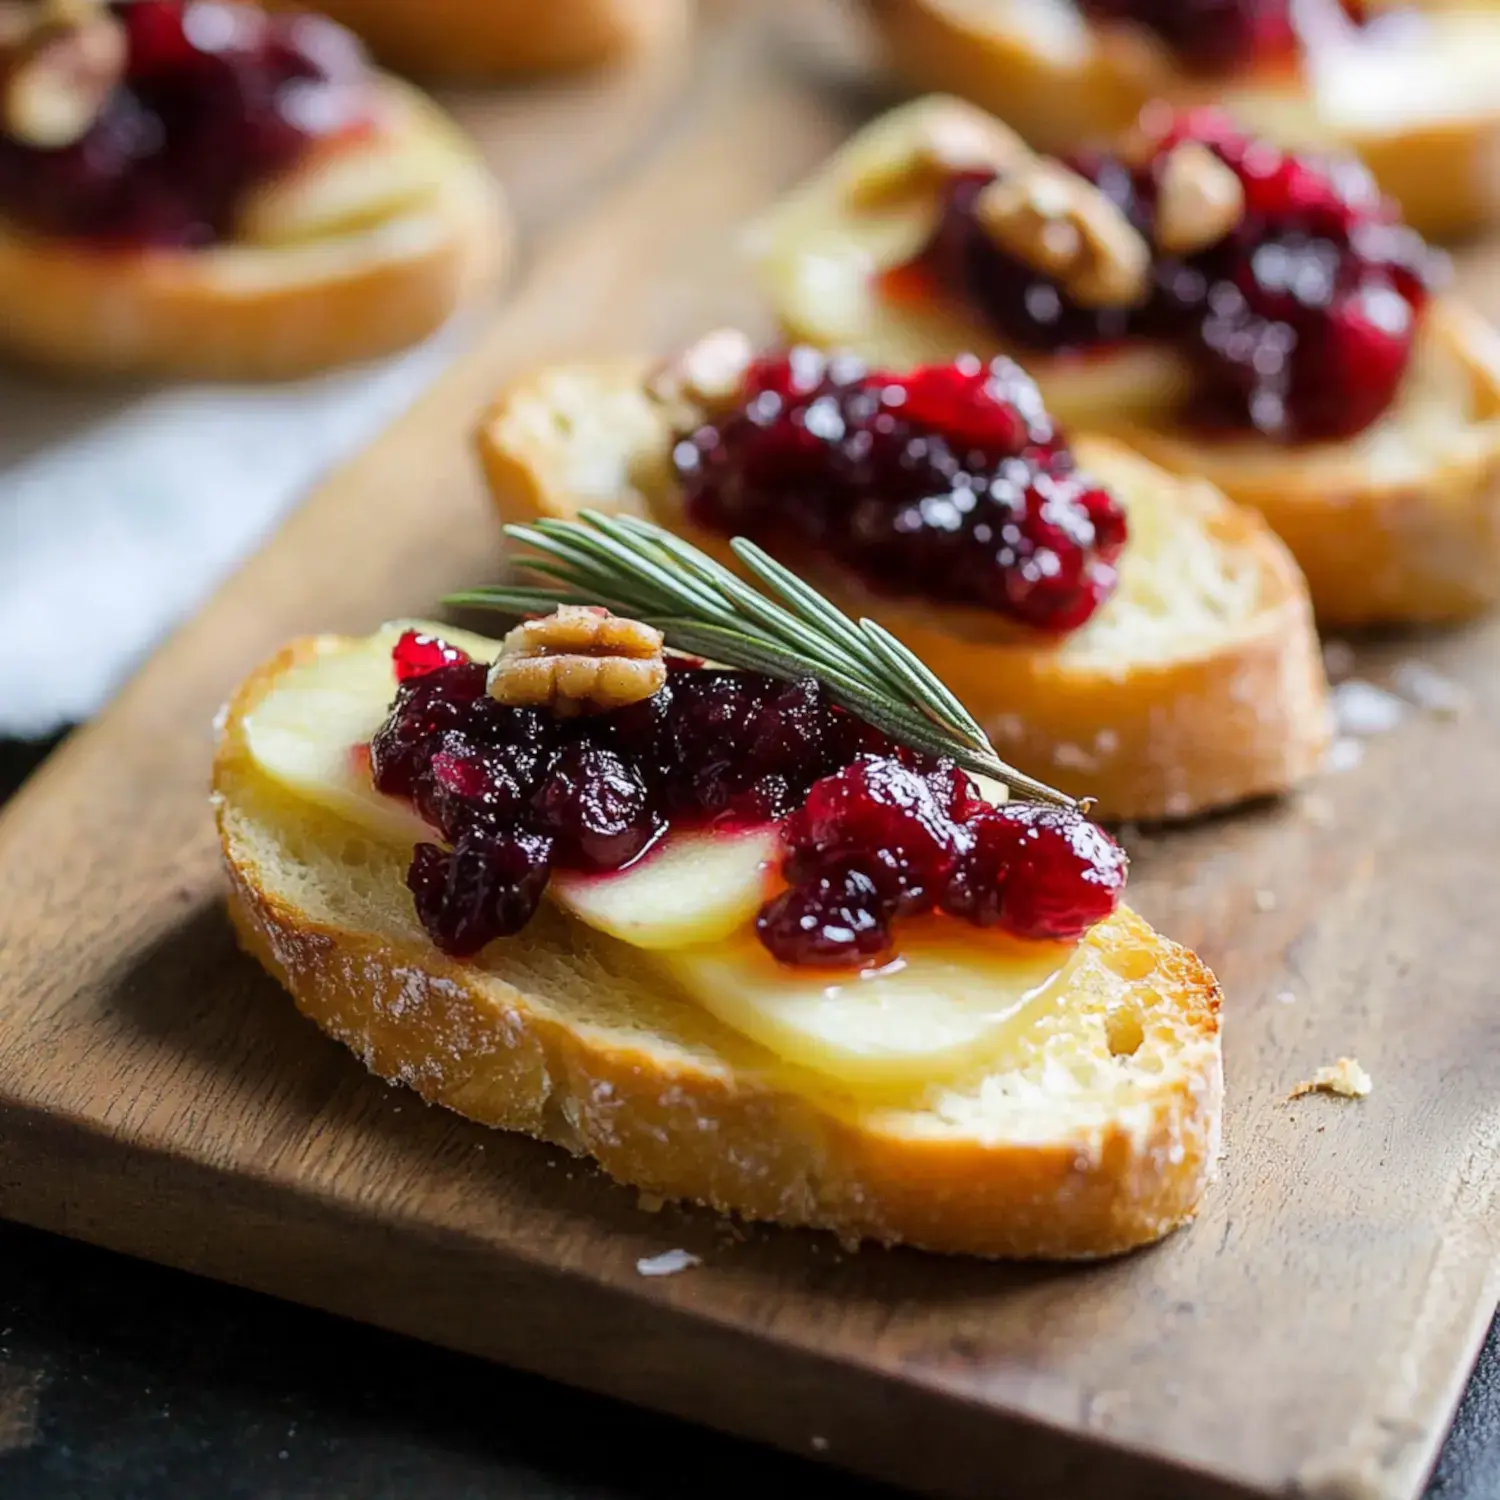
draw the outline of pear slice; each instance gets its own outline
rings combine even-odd
[[[246,195],[236,223],[236,241],[252,245],[278,247],[357,233],[418,208],[437,191],[446,162],[427,141],[394,137],[382,131],[345,139],[336,139],[320,144],[292,169],[262,184]]]
[[[766,1047],[784,1061],[859,1088],[904,1088],[947,1077],[1002,1046],[1008,1034],[1028,1024],[1066,970],[1077,945],[1020,942],[934,918],[903,933],[899,954],[883,966],[850,972],[794,967],[779,963],[749,934],[722,943],[660,955],[661,963],[696,1001],[730,1026]]]

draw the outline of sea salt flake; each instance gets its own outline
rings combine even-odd
[[[1441,674],[1423,662],[1411,660],[1401,663],[1395,670],[1392,679],[1395,690],[1412,705],[1437,717],[1456,718],[1467,712],[1472,705],[1470,694],[1461,684]]]
[[[1403,720],[1408,706],[1399,697],[1376,685],[1362,679],[1350,678],[1338,684],[1332,691],[1332,706],[1337,730],[1340,735],[1366,737],[1390,732]]]
[[[658,1277],[674,1275],[702,1264],[701,1258],[683,1249],[677,1248],[662,1252],[654,1256],[637,1259],[636,1268],[638,1274],[644,1277]]]
[[[1361,763],[1364,755],[1364,744],[1360,740],[1349,737],[1341,737],[1334,740],[1329,746],[1324,756],[1323,769],[1327,772],[1336,774],[1354,769]]]

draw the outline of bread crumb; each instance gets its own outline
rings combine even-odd
[[[1330,827],[1335,820],[1334,810],[1327,800],[1315,794],[1307,794],[1302,797],[1300,805],[1303,814],[1309,822],[1319,827]]]
[[[661,1196],[651,1192],[642,1191],[638,1193],[637,1205],[640,1210],[647,1213],[659,1213],[665,1205],[666,1200]]]
[[[1423,662],[1411,660],[1402,663],[1395,669],[1392,679],[1396,691],[1412,705],[1437,717],[1459,718],[1473,705],[1471,696],[1461,684],[1442,675]]]
[[[1259,889],[1254,894],[1254,903],[1256,910],[1263,913],[1275,910],[1277,905],[1277,898],[1275,892],[1269,889]]]
[[[1298,1085],[1288,1097],[1293,1100],[1316,1091],[1348,1098],[1364,1098],[1371,1093],[1373,1085],[1371,1077],[1358,1061],[1349,1057],[1341,1057],[1333,1064],[1318,1069],[1312,1079]]]
[[[829,1444],[828,1439],[821,1435],[813,1434],[810,1439],[811,1446],[814,1451],[821,1452],[827,1451]]]
[[[1297,998],[1295,993],[1289,989],[1280,991],[1275,997],[1278,1003],[1285,1005],[1294,1004]]]
[[[683,1249],[678,1248],[665,1251],[653,1256],[638,1259],[636,1265],[637,1273],[644,1277],[658,1277],[674,1275],[702,1264],[701,1258]]]
[[[1361,763],[1364,753],[1364,744],[1358,739],[1346,736],[1337,738],[1330,743],[1324,757],[1323,768],[1327,773],[1338,773],[1354,769]]]

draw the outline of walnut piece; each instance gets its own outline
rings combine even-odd
[[[561,605],[553,614],[520,624],[503,638],[501,653],[490,669],[487,686],[491,697],[508,706],[549,708],[558,718],[604,712],[650,698],[667,680],[661,632],[638,621],[613,615],[603,608]]]
[[[17,24],[16,15],[7,7],[0,23],[0,130],[26,145],[41,149],[60,149],[76,143],[94,124],[109,97],[124,77],[127,61],[127,39],[123,24],[94,0],[55,0],[34,8],[25,27]]]
[[[1132,306],[1144,300],[1149,288],[1151,251],[1120,208],[1090,182],[1055,161],[1036,159],[1021,170],[988,184],[976,199],[976,214],[982,227],[999,248],[1057,280],[1071,300],[1084,307]]]
[[[1186,141],[1172,147],[1161,167],[1154,234],[1158,247],[1170,254],[1192,254],[1219,241],[1239,224],[1245,213],[1245,193],[1238,176],[1208,148],[1199,142]]]
[[[1015,171],[1035,157],[1017,134],[998,121],[964,111],[931,114],[904,140],[896,141],[884,156],[870,161],[848,190],[849,203],[858,210],[875,210],[923,193],[935,193],[951,175],[967,170]]]
[[[682,350],[673,358],[657,370],[648,383],[649,392],[660,401],[697,408],[701,414],[722,411],[731,406],[741,391],[746,373],[754,357],[753,346],[747,334],[732,328],[721,328],[710,332]]]

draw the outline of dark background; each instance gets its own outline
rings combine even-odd
[[[331,1317],[0,1222],[0,1500],[585,1500],[705,1500],[816,1492],[822,1500],[878,1500],[891,1492],[735,1441]],[[1500,1500],[1500,1327],[1496,1321],[1428,1490],[1429,1500]],[[0,802],[51,747],[0,742]]]

